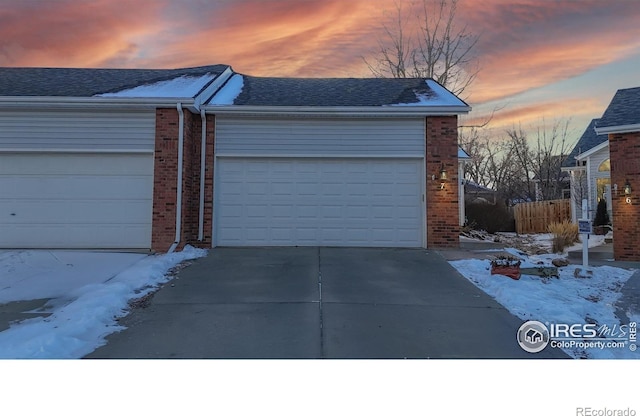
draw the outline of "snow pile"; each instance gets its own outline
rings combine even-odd
[[[182,76],[167,80],[145,85],[141,85],[133,88],[111,93],[98,94],[97,97],[124,97],[147,98],[194,98],[215,76],[211,74],[207,74],[199,77],[191,76]]]
[[[209,104],[212,105],[233,105],[236,99],[240,94],[244,86],[244,81],[243,76],[239,74],[235,74],[229,79],[222,89],[217,92],[212,99]]]
[[[183,261],[205,256],[208,251],[187,246],[183,251],[157,256],[149,256],[104,283],[95,283],[80,287],[69,294],[66,301],[57,298],[56,303],[62,303],[53,308],[51,317],[28,319],[0,333],[0,358],[80,358],[105,344],[104,337],[125,328],[118,325],[116,319],[126,315],[129,301],[146,295],[171,279],[167,274],[171,269]]]
[[[490,274],[490,260],[469,259],[450,262],[461,274],[501,304],[513,314],[523,320],[536,320],[541,322],[574,324],[594,323],[611,327],[621,324],[615,313],[615,303],[621,296],[620,292],[624,284],[632,275],[633,271],[608,266],[592,267],[593,276],[589,278],[577,278],[573,275],[579,266],[571,265],[559,269],[560,279],[523,275],[520,280],[514,280],[503,276]],[[568,354],[576,358],[639,358],[639,353],[625,348],[600,350],[591,348],[587,350],[565,350]],[[519,255],[523,260],[522,267],[550,266],[549,256],[540,256],[522,257],[522,253],[512,249],[506,249],[510,254]]]
[[[69,251],[21,250],[0,252],[0,304],[17,301],[52,298],[63,296],[86,284],[93,283],[102,283],[114,277],[137,262],[145,258],[148,254]]]

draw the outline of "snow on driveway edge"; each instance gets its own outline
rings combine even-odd
[[[143,259],[105,283],[87,285],[69,294],[70,302],[54,310],[51,316],[44,318],[40,317],[23,321],[0,333],[0,358],[81,358],[106,343],[105,336],[125,328],[117,324],[117,319],[128,314],[128,302],[146,295],[153,291],[173,278],[167,274],[174,267],[184,261],[206,256],[208,251],[187,246],[183,251],[160,255],[150,256]]]

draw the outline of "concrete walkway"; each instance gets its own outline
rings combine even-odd
[[[179,273],[178,278],[158,291],[146,308],[135,309],[120,323],[129,328],[108,338],[108,344],[92,353],[89,358],[567,358],[561,351],[549,349],[537,354],[526,353],[516,343],[516,333],[522,322],[456,272],[439,253],[427,250],[304,247],[300,248],[218,248]]]

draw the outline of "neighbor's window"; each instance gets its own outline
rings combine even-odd
[[[606,159],[599,165],[598,170],[600,172],[607,172],[611,170],[610,167],[610,159]]]
[[[610,178],[597,178],[596,180],[596,184],[597,200],[599,201],[604,198],[608,203],[609,198],[607,197],[607,193],[610,192],[610,186],[611,182]]]

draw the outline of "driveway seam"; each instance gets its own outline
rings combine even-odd
[[[318,279],[319,299],[318,301],[319,307],[320,345],[320,357],[325,359],[324,340],[323,315],[322,298],[322,281],[321,258],[321,249],[319,246],[317,250],[318,254]]]
[[[418,303],[390,303],[368,302],[352,302],[330,301],[326,304],[364,305],[367,306],[419,306],[426,307],[449,308],[455,308],[478,309],[484,309],[507,310],[503,307],[482,305],[484,306],[470,306],[460,305],[440,304],[436,304],[428,303],[430,304]]]

